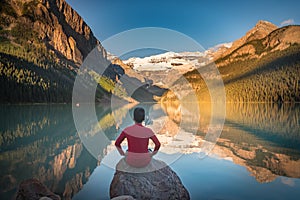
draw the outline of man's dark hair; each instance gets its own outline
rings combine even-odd
[[[145,118],[145,111],[144,109],[140,107],[136,107],[134,110],[134,121],[138,123],[141,123]]]

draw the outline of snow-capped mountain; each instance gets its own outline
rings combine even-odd
[[[182,52],[178,53],[172,52],[168,52],[161,54],[151,56],[142,58],[136,57],[129,58],[128,60],[122,61],[126,64],[132,66],[134,70],[139,71],[164,71],[173,69],[178,70],[182,72],[191,70],[204,65],[212,61],[215,56],[214,55],[221,53],[225,51],[231,47],[232,43],[223,43],[209,49],[203,52]]]
[[[183,70],[185,69],[188,70],[194,69],[195,67],[205,63],[199,62],[199,58],[206,58],[206,57],[205,53],[201,52],[183,52],[179,53],[171,52],[167,52],[165,53],[151,56],[142,58],[134,57],[124,61],[124,63],[133,66],[133,69],[137,71],[163,71],[172,69]],[[204,60],[207,62],[207,59]]]

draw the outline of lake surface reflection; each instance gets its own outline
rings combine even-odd
[[[157,104],[143,105],[149,113],[148,126],[154,129],[162,143],[161,152],[157,155],[157,159],[167,159],[176,155],[170,164],[172,169],[176,172],[188,190],[192,199],[298,199],[300,192],[300,106],[288,104],[227,104],[225,122],[221,135],[210,154],[203,159],[199,159],[198,152],[200,151],[209,127],[211,116],[211,106],[207,104],[199,104],[199,111],[195,112],[189,105],[166,104],[161,105]],[[115,170],[105,161],[117,159],[113,142],[123,128],[132,123],[130,116],[127,111],[133,109],[128,106],[111,111],[108,106],[96,105],[97,121],[109,142],[99,150],[98,160],[93,157],[82,143],[74,124],[71,105],[1,105],[0,111],[0,199],[13,199],[19,183],[23,180],[33,177],[37,178],[64,199],[109,199],[109,185]],[[97,136],[97,132],[86,132],[92,138]],[[182,115],[180,110],[185,110],[186,115]],[[185,126],[180,125],[183,117]]]

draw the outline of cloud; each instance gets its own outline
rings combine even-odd
[[[282,22],[281,23],[280,25],[283,26],[290,25],[295,23],[294,20],[295,19],[288,19]]]
[[[281,177],[281,182],[286,185],[290,185],[288,186],[293,187],[295,186],[295,184],[294,180],[286,177]]]

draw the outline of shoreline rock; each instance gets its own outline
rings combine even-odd
[[[61,198],[57,195],[52,192],[43,184],[38,180],[33,178],[32,179],[28,179],[21,182],[19,185],[18,191],[16,196],[16,200],[38,200],[42,199],[47,200],[51,199],[52,200],[61,200]]]
[[[144,169],[139,169],[140,171],[135,171],[137,168],[130,167],[128,164],[124,169],[124,158],[119,161],[116,167],[116,171],[114,175],[113,179],[110,185],[110,198],[114,198],[125,195],[133,197],[135,199],[170,199],[174,200],[175,199],[186,200],[190,199],[189,193],[182,183],[180,179],[174,171],[162,161],[152,159],[151,163]],[[121,164],[122,168],[119,168]]]

